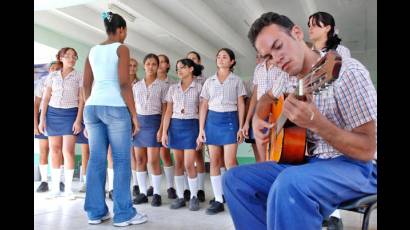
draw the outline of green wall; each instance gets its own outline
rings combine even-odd
[[[78,54],[78,59],[75,68],[80,71],[83,72],[85,57],[87,56],[91,46],[67,37],[39,25],[34,24],[34,41],[38,42],[43,44],[54,48],[58,50],[64,47],[71,47],[76,50]]]

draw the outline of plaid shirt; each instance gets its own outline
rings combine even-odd
[[[377,96],[375,88],[370,78],[368,70],[357,60],[350,58],[346,58],[342,60],[342,66],[337,80],[326,90],[313,97],[316,105],[321,113],[330,121],[338,127],[346,130],[350,130],[373,120],[377,123]],[[319,158],[331,158],[336,157],[342,154],[331,146],[323,139],[315,133],[308,130],[308,141],[314,143],[314,146],[308,151],[314,155],[317,154]]]
[[[193,80],[191,84],[184,92],[181,86],[181,82],[176,84],[171,85],[169,89],[166,98],[166,102],[173,102],[173,109],[172,118],[183,119],[199,119],[199,97],[201,92],[202,86],[198,83]]]
[[[350,58],[351,58],[350,50],[346,47],[341,45],[338,45],[336,49],[337,53],[343,58],[341,59]],[[326,52],[324,50],[320,51],[321,58],[322,57],[328,52]]]
[[[137,113],[141,115],[151,115],[162,114],[162,103],[166,103],[165,98],[168,88],[168,87],[165,83],[158,79],[155,80],[152,84],[147,87],[145,82],[145,78],[136,83],[133,87],[133,92]]]
[[[280,81],[283,77],[286,80],[290,79],[288,74],[277,67],[273,66],[271,68],[267,69],[266,65],[266,61],[257,65],[255,68],[253,80],[253,84],[257,86],[257,100],[258,100],[267,92],[275,86],[281,84]]]
[[[162,80],[158,78],[158,80],[159,80],[167,85],[167,91],[171,85],[177,83],[177,81],[176,81],[171,78],[167,76],[168,77],[164,80]]]
[[[45,83],[46,83],[47,78],[49,78],[50,74],[48,74],[48,75],[40,79],[36,85],[35,89],[34,90],[34,95],[39,98],[41,98],[41,101],[39,109],[41,111],[43,103],[43,99],[42,99],[45,87],[46,87]]]
[[[201,95],[200,96],[208,101],[209,109],[218,112],[226,112],[237,111],[237,105],[238,97],[246,95],[246,91],[242,80],[237,76],[231,72],[222,84],[220,82],[216,74],[206,80],[202,89]]]
[[[199,76],[194,76],[194,80],[198,83],[200,83],[201,85],[205,85],[204,84],[207,79],[203,74],[203,73]]]
[[[71,108],[78,107],[79,103],[79,98],[80,88],[82,88],[83,80],[83,75],[79,72],[74,70],[68,74],[64,79],[62,76],[61,71],[57,71],[50,73],[45,82],[46,87],[51,87],[51,95],[49,105],[56,108]]]
[[[252,95],[254,86],[253,84],[253,80],[252,79],[248,79],[250,80],[243,81],[245,88],[246,92],[246,96],[244,96],[250,99]]]

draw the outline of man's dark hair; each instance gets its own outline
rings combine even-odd
[[[294,27],[294,23],[286,16],[282,15],[272,12],[268,12],[263,14],[259,17],[259,18],[255,20],[250,29],[248,33],[248,37],[252,45],[256,48],[255,46],[255,42],[256,38],[263,28],[272,24],[276,24],[282,28],[290,35],[290,30]]]

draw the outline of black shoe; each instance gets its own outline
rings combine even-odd
[[[215,197],[209,201],[209,204],[211,204],[215,202]],[[226,201],[224,197],[224,195],[222,195],[223,201],[223,203],[226,203]]]
[[[113,190],[110,190],[108,193],[108,197],[112,202],[113,200]]]
[[[330,230],[343,230],[343,226],[342,219],[340,218],[336,218],[338,217],[331,216],[328,221],[328,225],[327,229]]]
[[[168,199],[175,199],[177,198],[176,191],[174,188],[171,187],[167,189],[168,197]]]
[[[322,227],[327,227],[328,225],[328,219],[323,219],[322,223]]]
[[[170,208],[173,209],[178,209],[182,207],[186,206],[185,199],[183,198],[178,198],[174,200],[171,204]]]
[[[205,194],[203,190],[198,190],[197,196],[199,201],[202,202],[206,201],[205,200]]]
[[[186,189],[185,191],[184,189],[184,197],[185,201],[189,201],[190,200],[190,196],[191,196],[190,190]]]
[[[140,194],[139,186],[138,185],[134,185],[133,188],[133,195],[136,196],[139,194]]]
[[[214,201],[211,205],[206,211],[206,214],[211,215],[217,214],[218,213],[224,211],[224,204],[217,201]]]
[[[41,183],[37,189],[36,192],[40,193],[49,191],[48,183],[43,181],[42,183],[41,181]]]
[[[195,195],[194,197],[190,199],[189,204],[189,210],[194,211],[196,211],[200,209],[199,202],[198,198]]]
[[[145,194],[141,193],[140,194],[139,193],[133,201],[133,204],[137,204],[148,203],[148,198]]]
[[[60,192],[64,192],[65,190],[65,186],[63,182],[60,182],[59,186],[60,190]]]
[[[152,206],[157,207],[161,206],[162,202],[161,200],[161,196],[157,194],[154,194],[153,197],[151,204]]]
[[[154,187],[150,186],[147,191],[147,196],[153,196],[153,188]]]

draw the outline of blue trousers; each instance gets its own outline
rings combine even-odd
[[[228,207],[236,229],[251,229],[255,230],[264,229],[287,230],[320,230],[323,218],[328,216],[344,201],[360,197],[369,194],[377,194],[377,166],[370,161],[366,162],[359,161],[343,156],[326,160],[312,157],[303,165],[278,164],[273,162],[266,162],[241,166],[228,170],[223,177],[223,189]]]
[[[108,145],[110,144],[112,149],[113,167],[114,173],[113,188],[113,208],[114,212],[113,221],[115,223],[123,222],[129,220],[135,216],[137,212],[132,203],[130,187],[131,173],[131,157],[130,153],[131,145],[131,117],[127,107],[101,106],[87,105],[84,109],[84,120],[89,136],[89,140],[90,156],[87,169],[86,194],[85,198],[84,209],[87,213],[90,220],[95,220],[100,219],[106,215],[108,208],[105,202],[105,188],[107,165],[107,155]]]

